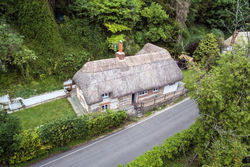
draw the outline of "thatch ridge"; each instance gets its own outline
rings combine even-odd
[[[151,44],[146,44],[141,51],[134,56],[127,56],[124,60],[120,60],[117,58],[106,59],[88,62],[74,75],[73,79],[76,84],[80,87],[86,100],[87,104],[93,104],[102,101],[101,95],[104,93],[111,93],[113,97],[118,97],[137,92],[143,90],[147,89],[151,89],[155,87],[160,87],[169,84],[171,84],[182,79],[183,77],[182,73],[172,58],[167,50]]]

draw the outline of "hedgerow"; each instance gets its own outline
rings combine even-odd
[[[40,137],[37,129],[33,129],[35,130],[26,130],[16,136],[16,140],[20,142],[19,143],[17,147],[15,148],[13,156],[12,155],[9,159],[9,163],[12,164],[16,164],[27,161],[45,153],[49,151],[48,150],[52,147],[49,145],[45,145],[41,142],[41,138]]]
[[[190,128],[185,130],[181,132],[179,132],[165,140],[165,142],[160,146],[156,146],[151,150],[146,152],[142,155],[138,157],[133,161],[132,161],[126,165],[124,165],[123,167],[163,167],[165,163],[166,165],[168,160],[173,159],[188,151],[194,146],[196,142],[195,138],[196,134],[197,124],[193,124]],[[121,167],[123,165],[118,165]]]
[[[70,117],[59,120],[56,120],[47,124],[42,125],[41,127],[26,131],[23,131],[15,136],[15,141],[16,141],[14,150],[7,160],[9,164],[16,164],[24,162],[32,159],[44,154],[48,152],[54,148],[65,146],[71,142],[80,139],[87,140],[95,136],[102,134],[122,125],[127,119],[127,115],[125,111],[108,111],[106,112],[102,112],[94,113],[80,117],[74,118]]]

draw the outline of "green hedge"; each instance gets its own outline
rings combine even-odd
[[[89,139],[93,137],[104,133],[110,131],[114,128],[121,126],[127,119],[127,115],[125,111],[109,111],[103,112],[93,113],[76,118],[71,118],[71,117],[60,120],[56,120],[50,123],[43,125],[39,128],[22,132],[16,136],[16,145],[15,151],[12,156],[9,157],[9,164],[16,164],[24,162],[30,160],[46,153],[53,148],[64,146],[73,141],[80,139]]]
[[[161,167],[166,166],[168,160],[173,159],[174,159],[179,156],[185,152],[190,150],[195,143],[195,136],[197,125],[193,124],[190,128],[185,130],[181,132],[179,132],[165,140],[165,141],[161,146],[157,146],[153,147],[153,149],[138,157],[133,161],[132,161],[126,165],[123,166],[126,167]],[[122,164],[118,166],[122,167]]]
[[[117,127],[124,123],[124,122],[127,118],[127,116],[126,112],[122,111],[118,112],[108,111],[107,112],[101,113],[93,113],[89,114],[87,119],[88,129],[88,135],[90,136],[94,136],[99,135],[108,131],[110,131],[110,129]]]
[[[67,119],[57,120],[55,121],[44,125],[40,128],[39,129],[40,135],[43,143],[46,144],[52,145],[53,147],[58,146],[63,146],[73,140],[80,139],[85,139],[87,135],[87,127],[86,120],[81,118],[65,118]]]
[[[37,129],[33,129],[35,130],[28,130],[24,131],[20,134],[16,136],[16,139],[18,143],[17,146],[14,151],[14,155],[9,158],[9,163],[11,164],[15,164],[27,161],[45,153],[52,147],[48,145],[44,145],[41,141],[41,139],[40,137]]]

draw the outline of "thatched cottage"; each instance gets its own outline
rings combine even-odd
[[[224,41],[223,43],[224,47],[223,45],[223,50],[222,52],[232,51],[234,45],[237,44],[244,47],[245,44],[249,43],[250,37],[250,32],[240,32],[237,30],[236,30],[233,35]]]
[[[133,111],[139,107],[151,106],[165,101],[170,97],[182,94],[184,89],[183,83],[179,82],[183,79],[182,73],[175,61],[171,58],[170,54],[167,50],[149,43],[144,46],[136,55],[125,57],[125,55],[122,51],[122,42],[119,45],[119,52],[116,53],[116,58],[106,59],[88,62],[74,75],[73,80],[76,85],[77,96],[84,109],[88,112],[109,109],[117,109]]]

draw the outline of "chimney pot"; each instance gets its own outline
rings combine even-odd
[[[123,50],[123,43],[120,39],[119,46],[119,52],[122,52]]]
[[[120,39],[119,46],[119,50],[120,51],[116,52],[116,57],[120,58],[119,59],[119,60],[123,60],[125,57],[125,53],[123,51],[123,43]]]

